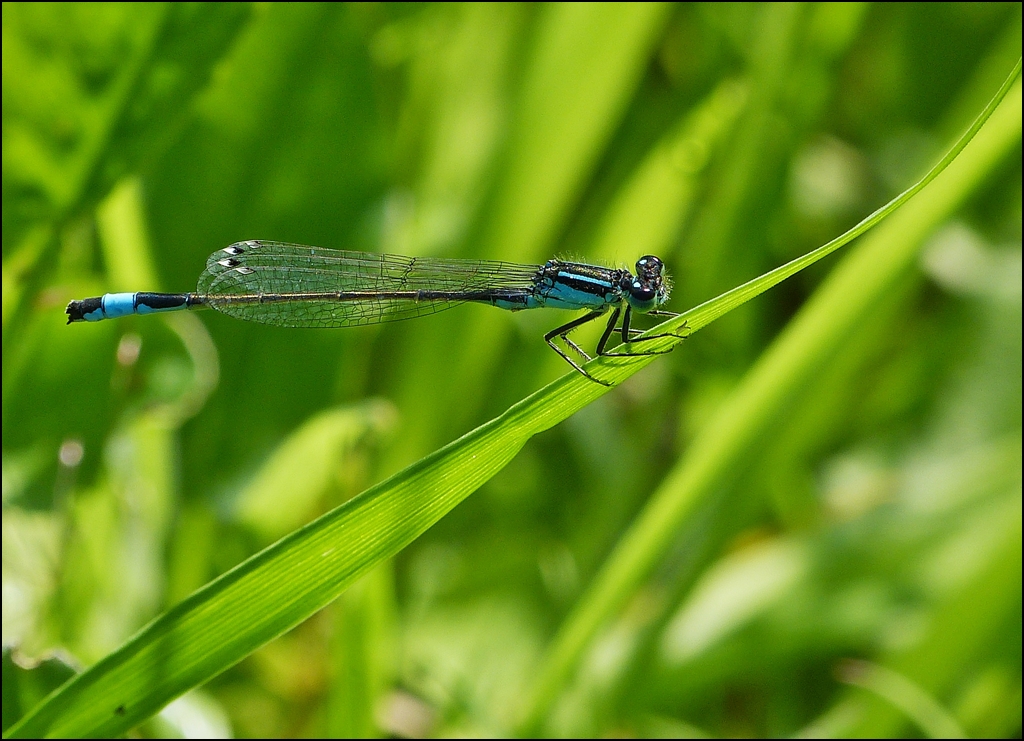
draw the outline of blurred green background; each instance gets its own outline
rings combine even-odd
[[[64,326],[66,301],[107,291],[192,289],[209,252],[241,239],[262,238],[340,248],[540,263],[555,254],[630,266],[641,253],[661,254],[674,276],[673,310],[684,310],[828,241],[911,183],[980,110],[1021,54],[1021,4],[398,5],[3,4],[3,724],[5,729],[70,672],[95,663],[156,615],[269,543],[488,419],[567,370],[540,336],[571,316],[554,311],[513,314],[473,305],[410,322],[346,330],[286,330],[208,313]],[[578,668],[551,699],[542,732],[558,735],[716,736],[1021,734],[1021,155],[1018,145],[920,245],[919,259],[755,443],[741,468],[693,511],[645,585],[587,647]],[[308,621],[169,707],[138,730],[141,735],[502,735],[516,732],[548,646],[630,523],[758,359],[835,264],[832,257],[727,316],[555,429],[534,438],[509,466],[401,554]]]

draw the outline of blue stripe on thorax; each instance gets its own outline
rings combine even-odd
[[[557,275],[558,279],[577,281],[593,284],[605,289],[611,289],[612,283],[608,280],[589,275],[582,273],[567,271],[559,271]]]

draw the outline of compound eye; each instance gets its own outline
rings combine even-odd
[[[635,281],[631,286],[630,291],[631,295],[640,302],[648,302],[654,299],[657,291],[651,286],[642,284],[640,281]]]
[[[636,268],[639,275],[653,277],[661,275],[663,264],[659,257],[648,255],[640,258],[636,264]]]

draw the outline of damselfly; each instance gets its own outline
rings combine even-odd
[[[632,312],[662,316],[677,316],[660,308],[669,299],[670,285],[660,259],[649,255],[637,260],[635,276],[628,271],[553,259],[539,266],[491,261],[405,256],[345,251],[267,241],[245,241],[217,251],[210,256],[194,293],[118,293],[71,301],[67,307],[68,323],[207,307],[235,317],[283,327],[345,327],[400,320],[435,313],[465,302],[483,303],[513,311],[546,307],[588,311],[585,315],[547,332],[543,339],[579,373],[605,386],[556,343],[558,338],[587,362],[593,358],[568,336],[572,330],[601,317],[608,316],[606,327],[595,349],[598,356],[636,356],[660,354],[667,350],[639,350],[636,345],[664,336],[685,337],[675,332],[644,336],[630,324]],[[624,350],[608,350],[608,342],[618,331]]]

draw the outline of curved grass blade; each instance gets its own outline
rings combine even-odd
[[[6,737],[79,736],[112,736],[124,733],[178,696],[212,678],[336,599],[346,588],[380,562],[395,555],[506,465],[533,435],[551,428],[609,390],[572,372],[550,384],[497,417],[373,487],[238,565],[147,625],[119,649],[61,687],[13,727]],[[986,121],[1009,89],[1020,68],[1021,63],[969,131],[923,180],[839,239],[661,325],[652,332],[688,325],[691,333],[850,241],[902,205],[951,162]],[[599,358],[589,366],[590,371],[616,384],[651,362],[652,358]],[[653,341],[668,347],[680,340],[670,339]]]
[[[952,714],[941,705],[931,694],[907,677],[887,667],[862,660],[847,659],[840,663],[838,670],[839,680],[846,684],[868,690],[901,710],[917,724],[929,738],[963,739],[968,737]]]
[[[936,178],[989,120],[1005,97],[1006,101],[967,158],[960,161],[961,173],[938,184],[931,198],[918,201],[847,257],[764,355],[647,503],[557,634],[535,681],[520,730],[525,736],[537,733],[592,639],[650,573],[686,517],[706,494],[724,483],[776,415],[784,413],[786,401],[831,353],[852,327],[913,262],[918,243],[960,203],[1021,137],[1021,85],[1016,81],[1021,69],[1020,60],[990,103],[948,153],[919,182],[839,238],[798,259],[688,312],[689,323],[698,328],[765,289],[764,284],[777,282],[867,230]],[[659,332],[685,319],[681,317],[659,326]]]

